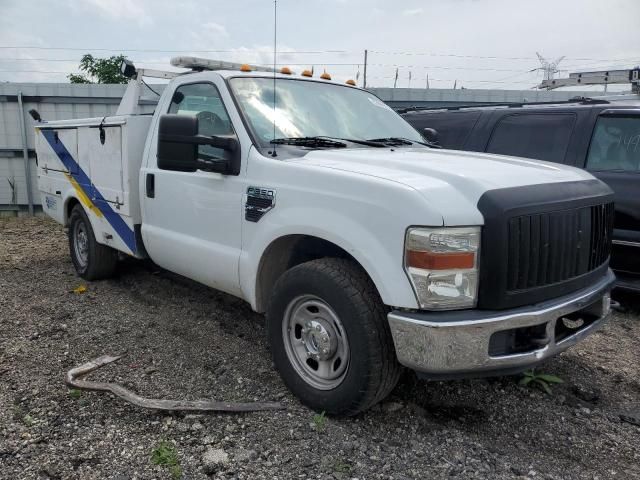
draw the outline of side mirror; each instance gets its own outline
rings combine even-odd
[[[436,144],[438,143],[438,132],[436,129],[427,127],[423,129],[422,134],[423,138],[429,143]]]
[[[238,139],[233,135],[207,136],[198,134],[198,118],[190,115],[167,114],[160,117],[158,135],[157,160],[158,168],[166,170],[192,172],[198,170],[211,171],[225,174],[238,175],[240,170],[240,151]],[[201,158],[198,154],[198,145],[208,145],[223,150],[223,158]]]

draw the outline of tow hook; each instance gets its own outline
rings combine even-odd
[[[285,408],[280,402],[259,402],[237,403],[203,400],[190,401],[182,400],[153,399],[141,397],[133,392],[115,383],[86,381],[83,377],[100,368],[119,360],[121,356],[114,356],[104,355],[68,371],[65,377],[66,386],[81,390],[110,392],[128,402],[143,408],[166,411],[235,412],[247,412],[273,410],[281,410]]]

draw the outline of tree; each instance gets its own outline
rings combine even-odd
[[[128,82],[128,78],[122,75],[120,68],[122,62],[126,57],[123,55],[112,56],[108,58],[96,58],[89,54],[85,54],[82,58],[79,65],[79,69],[87,75],[77,74],[71,74],[67,76],[71,83],[82,84],[98,83],[109,84],[124,84]]]

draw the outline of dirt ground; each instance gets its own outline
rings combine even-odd
[[[492,478],[578,479],[640,478],[640,329],[639,302],[632,297],[623,298],[628,311],[614,313],[607,326],[580,345],[543,365],[539,370],[563,378],[550,395],[536,389],[519,386],[516,377],[448,382],[423,382],[408,372],[387,401],[356,418],[324,418],[300,404],[285,388],[271,362],[261,316],[252,312],[246,303],[140,262],[125,262],[116,279],[86,284],[74,274],[63,228],[43,218],[0,219],[0,479],[203,479],[207,478],[352,479]],[[136,408],[106,393],[70,391],[63,383],[65,371],[103,354],[123,354],[121,361],[96,373],[94,378],[115,381],[144,395],[174,399],[269,400],[282,401],[287,410],[275,412],[200,415],[162,414]],[[72,292],[81,285],[88,287],[85,293]]]

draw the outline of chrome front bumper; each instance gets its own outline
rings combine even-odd
[[[552,301],[505,311],[488,311],[474,310],[442,312],[411,312],[393,311],[388,316],[398,361],[405,366],[432,378],[447,378],[503,374],[521,371],[559,353],[582,340],[602,325],[608,316],[610,308],[610,291],[616,278],[610,270],[597,284]],[[517,348],[495,354],[495,340],[519,338]],[[538,332],[538,336],[529,348],[522,344],[529,332]]]

